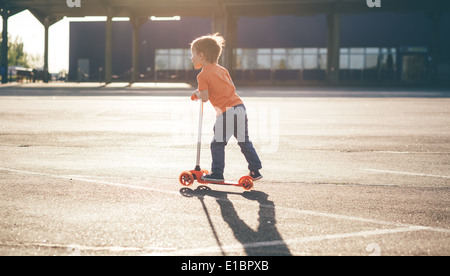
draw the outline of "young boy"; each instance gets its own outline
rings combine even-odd
[[[204,36],[196,39],[191,43],[192,61],[195,69],[203,69],[197,76],[198,88],[192,95],[190,99],[195,100],[200,99],[204,102],[209,100],[216,110],[217,114],[216,122],[214,126],[214,137],[211,143],[212,164],[211,173],[202,177],[203,180],[222,182],[224,181],[225,153],[225,147],[232,135],[236,137],[239,146],[248,163],[248,168],[253,179],[258,180],[263,178],[259,171],[262,167],[261,162],[248,135],[248,123],[246,109],[240,97],[236,94],[236,90],[232,80],[227,70],[218,64],[218,60],[221,54],[225,43],[224,38],[217,34]]]

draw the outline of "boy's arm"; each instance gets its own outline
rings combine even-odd
[[[199,91],[198,89],[194,91],[191,97],[192,100],[200,99],[204,102],[207,102],[209,98],[209,94],[208,90]]]

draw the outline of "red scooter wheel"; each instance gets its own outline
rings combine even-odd
[[[238,182],[246,191],[251,191],[253,189],[254,185],[254,184],[253,180],[251,176],[244,176],[243,178],[242,176]]]
[[[191,172],[187,171],[183,172],[182,172],[179,177],[179,182],[180,180],[181,185],[186,186],[188,187],[192,185],[194,181],[194,178]]]

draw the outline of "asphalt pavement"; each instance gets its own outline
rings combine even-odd
[[[9,85],[0,87],[0,255],[167,255],[171,256],[214,255],[222,256],[291,255],[450,255],[450,93],[444,89],[370,88],[301,88],[271,87],[238,89],[248,110],[250,135],[263,164],[263,179],[256,182],[253,191],[245,192],[241,187],[193,184],[190,188],[181,186],[177,178],[182,171],[195,169],[198,105],[189,98],[192,87],[182,84],[104,86],[96,84],[54,84],[52,85]],[[225,179],[235,180],[248,173],[246,162],[236,142],[231,140],[226,149]],[[209,148],[215,116],[214,110],[208,103],[205,108],[201,158],[201,167],[210,170],[211,158]]]

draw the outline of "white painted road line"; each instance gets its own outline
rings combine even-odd
[[[174,191],[159,189],[143,186],[133,185],[114,182],[89,179],[63,175],[59,175],[43,173],[0,167],[0,170],[8,171],[22,174],[37,175],[54,178],[69,179],[86,182],[133,189],[151,191],[174,195],[180,195],[179,191]],[[423,227],[425,226],[412,225],[395,222],[365,218],[353,216],[329,213],[286,207],[276,205],[275,210],[282,210],[301,214],[305,215],[325,217],[344,220],[348,220],[369,223],[402,227]],[[426,227],[427,230],[438,232],[450,233],[450,229],[440,228]],[[240,202],[245,204],[249,204],[249,201],[236,199],[232,202]],[[266,205],[262,205],[262,207],[273,208],[273,206]],[[214,201],[221,199],[213,198]],[[206,200],[209,197],[205,197]]]
[[[436,232],[450,233],[450,229],[429,227],[417,225],[412,225],[395,222],[357,217],[351,216],[306,210],[279,206],[274,209],[306,215],[332,218],[340,220],[349,220],[384,225],[396,226],[399,228],[389,229],[380,229],[348,233],[335,234],[306,237],[298,239],[258,242],[246,244],[239,244],[221,247],[225,250],[240,250],[244,247],[257,247],[272,246],[280,244],[291,244],[334,239],[339,239],[355,237],[361,237],[406,232],[426,230]],[[174,191],[158,189],[142,186],[132,185],[107,181],[95,180],[72,176],[43,173],[0,167],[1,170],[22,174],[45,176],[46,177],[65,179],[70,179],[78,181],[100,184],[131,189],[143,190],[155,192],[159,192],[172,195],[180,195],[179,191]],[[180,251],[170,252],[170,254],[184,254],[205,253],[215,252],[222,249],[216,246],[213,247],[190,249]],[[232,201],[248,204],[248,201],[242,200],[234,200]],[[268,205],[263,207],[274,207]]]
[[[113,252],[117,253],[122,252],[130,252],[137,251],[135,252],[144,251],[154,251],[158,252],[165,251],[173,251],[178,249],[176,248],[154,247],[148,246],[150,247],[141,247],[143,248],[136,247],[114,246],[88,246],[76,244],[55,244],[49,243],[27,242],[1,242],[0,246],[17,247],[35,247],[54,248],[65,249],[71,255],[75,255],[72,253],[79,253],[82,251],[89,251],[93,252],[102,251]]]
[[[368,237],[378,235],[392,234],[406,232],[426,230],[430,230],[430,227],[416,226],[408,226],[410,227],[405,227],[390,229],[380,229],[364,231],[345,233],[331,234],[312,236],[305,237],[297,239],[283,240],[278,240],[270,241],[239,244],[225,245],[221,247],[215,246],[203,248],[194,248],[175,251],[171,251],[164,253],[159,253],[162,255],[189,255],[219,253],[223,251],[227,252],[236,251],[240,251],[246,248],[256,248],[270,246],[285,245],[289,246],[295,244],[313,242],[318,242],[326,240],[333,240],[358,237]],[[157,253],[152,253],[152,255],[157,255]]]
[[[16,173],[32,175],[38,175],[47,177],[64,179],[69,180],[79,181],[92,183],[101,184],[112,186],[122,187],[132,189],[142,190],[172,194],[179,195],[179,192],[172,191],[159,189],[143,186],[133,185],[107,181],[88,179],[83,177],[79,177],[71,175],[70,176],[64,175],[59,175],[43,173],[29,171],[12,169],[10,168],[0,167],[0,170],[10,171]]]
[[[408,172],[396,171],[387,170],[369,169],[363,169],[361,170],[374,172],[378,173],[397,174],[415,176],[429,177],[444,178],[450,178],[450,176],[440,175],[429,174],[417,173]]]

